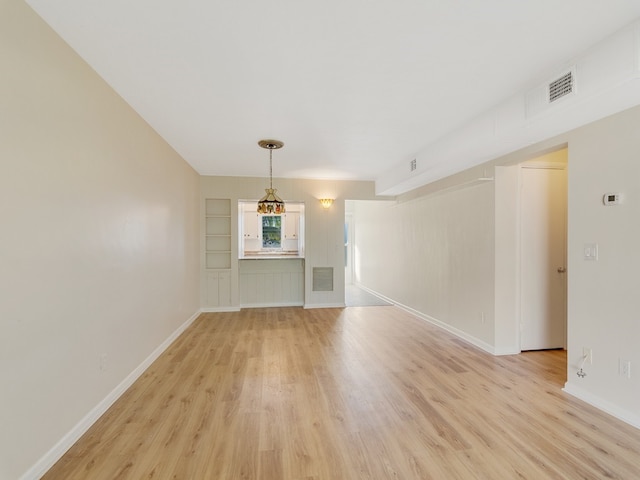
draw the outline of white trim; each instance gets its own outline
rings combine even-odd
[[[354,249],[355,231],[354,233],[355,225],[353,213],[350,212],[345,214],[345,218],[344,222],[347,229],[347,244],[345,249],[346,255],[345,264],[345,285],[349,285],[354,284],[355,275],[353,257],[354,259]]]
[[[202,314],[203,313],[208,313],[227,312],[236,312],[240,311],[241,307],[207,307],[201,309]]]
[[[299,302],[277,302],[265,303],[245,304],[241,304],[240,309],[254,308],[258,308],[281,307],[299,307],[303,306],[303,303],[298,301]]]
[[[559,162],[537,162],[533,159],[524,162],[519,165],[521,169],[531,169],[554,170],[567,170],[567,163],[558,161]],[[555,151],[559,151],[564,149],[567,147],[562,147]],[[549,152],[554,154],[555,152]],[[540,155],[545,156],[546,154]]]
[[[465,332],[435,318],[418,311],[412,308],[399,303],[395,303],[396,306],[440,328],[481,349],[493,355],[496,355],[495,347],[477,338],[470,335]]]
[[[636,428],[640,429],[640,415],[622,408],[599,397],[574,384],[567,382],[562,390],[567,393],[599,409]]]
[[[394,300],[387,297],[363,285],[358,282],[359,283],[355,283],[356,286],[361,289],[372,295],[377,297],[391,304],[392,305],[396,305],[396,303]]]
[[[21,476],[19,480],[36,480],[41,478],[77,441],[115,402],[144,372],[197,318],[202,311],[199,310],[180,326],[119,384],[65,435],[43,456]]]
[[[518,307],[517,322],[518,322],[517,329],[519,340],[518,346],[522,352],[522,334],[524,326],[523,320],[524,316],[522,305],[522,300],[524,295],[522,278],[523,274],[522,266],[523,262],[523,219],[526,217],[522,214],[523,198],[523,184],[524,186],[523,173],[526,170],[559,170],[565,172],[564,187],[565,204],[564,207],[564,243],[562,247],[563,252],[564,268],[568,263],[568,197],[568,145],[549,151],[520,164],[519,165],[518,179],[517,218],[517,239],[518,243],[517,248],[517,303]],[[564,297],[564,332],[563,349],[567,351],[568,345],[568,282],[565,276]],[[566,162],[559,161],[555,162],[551,161],[536,161],[536,159],[562,151],[566,150]]]
[[[331,308],[346,308],[346,305],[343,303],[337,303],[335,304],[304,304],[303,308],[306,309],[312,309]]]
[[[510,347],[505,347],[497,349],[498,348],[493,348],[493,352],[492,352],[494,356],[499,356],[514,355],[521,354],[522,352],[518,347],[514,346]]]
[[[520,351],[514,351],[510,349],[506,349],[496,350],[495,347],[452,326],[435,318],[421,312],[405,305],[398,303],[391,299],[383,295],[360,284],[358,284],[359,287],[368,292],[404,310],[411,314],[432,324],[454,335],[479,348],[493,355],[507,355],[520,353]]]

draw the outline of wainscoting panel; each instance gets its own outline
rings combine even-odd
[[[304,259],[270,259],[260,260],[252,259],[250,260],[240,260],[239,265],[240,303],[242,308],[251,307],[282,306],[304,306]]]

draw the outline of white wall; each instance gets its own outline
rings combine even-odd
[[[21,1],[0,0],[0,263],[0,479],[17,479],[29,471],[34,477],[52,455],[46,454],[121,384],[160,345],[198,311],[199,185],[197,174]]]
[[[488,350],[492,350],[494,343],[494,215],[493,182],[481,182],[460,178],[458,184],[452,183],[440,192],[430,192],[417,198],[401,197],[398,202],[381,206],[375,202],[355,202],[355,281],[422,315]]]
[[[520,248],[519,197],[520,193],[519,182],[519,166],[498,166],[494,168],[495,186],[495,319],[495,340],[493,354],[514,354],[520,352],[520,285],[519,256]]]

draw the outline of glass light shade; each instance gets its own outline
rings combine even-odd
[[[276,193],[277,189],[269,188],[265,190],[266,194],[263,198],[259,200],[257,208],[257,212],[260,214],[281,214],[285,213],[285,206],[284,202]]]
[[[319,200],[323,208],[326,209],[330,208],[333,203],[333,199],[324,198]]]

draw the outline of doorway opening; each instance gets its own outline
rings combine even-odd
[[[377,306],[387,306],[393,305],[372,292],[359,283],[356,270],[357,266],[356,251],[356,206],[359,201],[351,200],[345,200],[345,207],[344,236],[345,295],[345,306],[350,307]]]
[[[565,349],[567,344],[567,286],[566,282],[567,208],[567,149],[565,148],[521,164],[519,179],[520,183],[520,205],[519,209],[520,227],[520,345],[522,351],[557,349]]]

